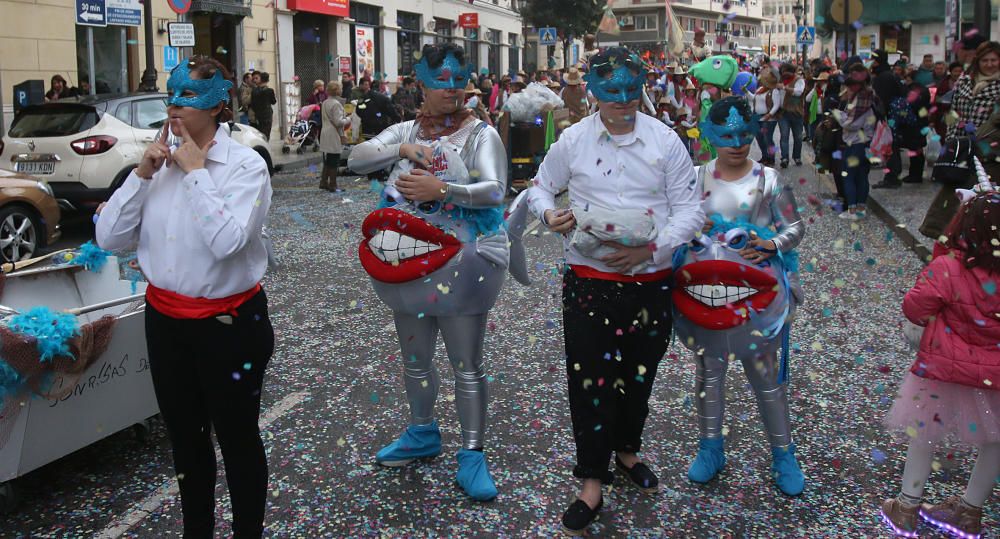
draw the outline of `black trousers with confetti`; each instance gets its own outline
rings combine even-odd
[[[572,474],[581,479],[594,478],[610,484],[612,477],[609,467],[612,451],[634,453],[640,451],[642,433],[649,410],[648,404],[658,365],[669,345],[672,320],[670,293],[666,282],[627,283],[579,277],[571,269],[564,275],[563,314],[569,401],[578,460]]]
[[[211,438],[213,429],[222,452],[233,512],[233,537],[238,539],[262,537],[268,479],[266,456],[258,425],[264,371],[273,352],[274,332],[268,315],[266,294],[261,291],[237,309],[230,325],[216,318],[198,319],[175,319],[160,313],[147,303],[145,324],[151,375],[158,404],[172,447],[173,459],[181,496],[185,538],[210,538],[214,536],[216,469],[216,457]]]

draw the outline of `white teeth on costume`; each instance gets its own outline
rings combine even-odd
[[[377,233],[368,240],[368,248],[383,262],[391,263],[408,259],[417,256],[424,255],[442,248],[440,244],[431,243],[404,235],[392,230],[384,230]]]
[[[757,293],[757,289],[746,287],[730,286],[720,285],[696,285],[685,287],[685,291],[692,297],[698,301],[710,307],[719,307],[734,303],[747,298]]]

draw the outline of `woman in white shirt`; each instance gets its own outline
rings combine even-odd
[[[752,110],[760,125],[760,129],[756,135],[756,140],[762,153],[761,164],[765,166],[775,166],[774,156],[775,152],[774,139],[774,132],[777,125],[782,103],[782,91],[777,89],[778,83],[777,76],[771,68],[765,68],[760,74],[758,79],[760,86],[751,99]]]
[[[140,163],[102,209],[96,227],[97,241],[104,249],[137,249],[138,261],[148,281],[146,296],[146,335],[150,368],[157,400],[170,440],[181,495],[185,537],[211,537],[214,531],[216,460],[210,433],[214,430],[223,454],[233,511],[233,537],[261,537],[268,481],[266,456],[258,427],[263,374],[273,351],[274,337],[261,280],[268,265],[262,230],[272,195],[267,165],[256,152],[232,140],[219,124],[231,118],[231,87],[225,68],[215,59],[198,56],[175,67],[168,81],[169,130],[184,140],[178,147],[167,147],[168,128],[146,150]]]

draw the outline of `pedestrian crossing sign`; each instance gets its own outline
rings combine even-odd
[[[555,45],[557,42],[557,33],[555,27],[543,27],[539,29],[539,41],[540,45]]]
[[[815,41],[815,27],[811,26],[799,26],[797,29],[797,34],[796,41],[797,45],[813,45]]]

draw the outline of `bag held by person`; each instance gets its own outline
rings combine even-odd
[[[941,154],[934,165],[932,176],[933,180],[948,186],[964,186],[968,184],[974,171],[972,160],[974,152],[972,139],[967,136],[958,136],[956,137],[949,137],[945,139]]]

